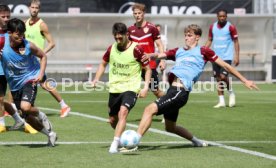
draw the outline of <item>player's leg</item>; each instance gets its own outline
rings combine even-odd
[[[224,91],[224,83],[221,78],[221,67],[215,63],[212,63],[214,78],[216,79],[217,83],[217,91],[219,100],[218,104],[215,105],[214,108],[218,108],[225,107],[225,103],[224,94],[223,89]]]
[[[121,135],[125,129],[126,125],[127,118],[129,111],[133,108],[135,104],[137,99],[137,95],[136,93],[131,91],[126,91],[128,92],[121,93],[117,98],[117,103],[112,107],[116,107],[119,103],[120,105],[120,107],[118,112],[117,113],[118,122],[117,123],[115,129],[113,142],[111,144],[109,151],[111,153],[116,153],[120,150],[118,150],[120,138]],[[114,110],[113,108],[112,111]]]
[[[21,96],[15,96],[20,98],[16,99],[14,96],[14,99],[17,106],[20,102],[20,108],[23,114],[24,115],[28,116],[28,122],[29,120],[31,126],[35,128],[37,130],[44,134],[48,137],[48,145],[51,146],[55,146],[55,143],[57,139],[57,135],[56,134],[52,129],[52,125],[45,114],[42,112],[37,109],[39,108],[34,107],[34,103],[36,98],[37,92],[37,85],[31,83],[27,83],[20,91]],[[35,118],[33,117],[36,117],[38,121],[34,120]],[[36,124],[39,123],[41,124]],[[40,126],[42,125],[43,127]]]
[[[235,96],[235,94],[233,90],[232,84],[229,80],[229,73],[225,70],[223,69],[224,72],[222,73],[225,74],[225,78],[223,80],[226,84],[228,92],[229,92],[229,107],[234,107],[236,103]],[[229,64],[230,66],[232,62],[231,60],[230,60],[225,60],[225,62]]]
[[[4,111],[5,113],[4,106],[4,98],[6,91],[7,87],[7,83],[6,79],[4,75],[0,75],[0,133],[5,132],[6,130],[5,124]]]
[[[156,103],[152,103],[150,104],[145,108],[140,122],[137,130],[137,133],[142,137],[150,127],[151,125],[153,116],[157,114],[158,108]]]
[[[40,84],[42,88],[50,93],[60,105],[61,106],[60,117],[63,118],[69,115],[69,113],[71,109],[65,102],[62,98],[58,91],[57,90],[55,86],[51,86],[51,82],[47,81],[47,78],[45,74],[42,81]]]
[[[190,132],[185,128],[181,126],[176,124],[177,115],[174,115],[170,117],[170,118],[166,116],[165,121],[165,128],[167,132],[173,133],[178,135],[192,142],[195,147],[204,147],[209,145],[205,142],[197,138]],[[171,119],[171,118],[175,118],[176,119]],[[178,114],[178,111],[177,113],[174,114]]]

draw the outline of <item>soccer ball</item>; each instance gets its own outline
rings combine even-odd
[[[132,148],[137,146],[139,142],[139,137],[137,133],[133,130],[127,130],[123,132],[120,139],[120,145],[123,147],[128,148]]]

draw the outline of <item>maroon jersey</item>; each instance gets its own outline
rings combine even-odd
[[[200,52],[203,57],[204,62],[210,61],[211,62],[215,62],[218,57],[213,50],[207,47],[203,46],[200,47]],[[169,50],[165,52],[166,55],[168,60],[172,60],[175,61],[176,52],[177,52],[179,48],[176,48]]]
[[[137,43],[143,47],[145,53],[153,53],[155,52],[155,48],[154,44],[155,40],[160,39],[160,34],[157,28],[152,23],[146,22],[145,26],[141,27],[137,27],[135,24],[129,27],[128,30],[128,31],[130,35],[130,40],[137,42]],[[156,69],[157,65],[155,60],[151,61],[150,62],[150,68],[152,69]]]
[[[143,54],[144,56],[144,51],[142,47],[138,45],[136,45],[134,49],[133,54],[137,61],[140,62],[143,67],[149,64],[149,62],[147,61],[143,62],[141,61]],[[111,49],[112,48],[112,44],[111,46],[109,46],[103,57],[103,59],[105,62],[109,62]],[[121,52],[123,52],[122,50]]]

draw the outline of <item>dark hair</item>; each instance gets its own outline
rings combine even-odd
[[[40,0],[32,0],[29,2],[29,6],[31,6],[33,4],[37,4],[39,7],[40,9],[41,4]]]
[[[26,30],[25,24],[22,20],[15,18],[11,19],[10,19],[7,24],[7,31],[10,31],[11,33],[15,32],[24,33]]]
[[[220,12],[224,12],[227,16],[228,13],[226,9],[220,9],[217,11],[217,15],[219,15]]]
[[[113,26],[113,27],[112,31],[113,35],[120,34],[124,35],[127,34],[128,30],[127,31],[127,26],[123,23],[117,22],[119,23],[115,23]]]
[[[0,4],[0,12],[11,12],[10,8],[6,5],[2,4]]]

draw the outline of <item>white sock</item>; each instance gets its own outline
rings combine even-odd
[[[142,138],[142,134],[141,136],[138,132],[137,134],[138,136],[138,140],[140,144],[140,139]]]
[[[47,117],[46,114],[40,111],[39,112],[38,116],[39,120],[45,119],[43,118]]]
[[[13,103],[11,103],[12,108],[17,112],[18,112],[18,110],[15,104]]]
[[[114,137],[113,142],[111,144],[109,151],[110,153],[114,153],[118,152],[119,140],[121,139],[118,137]]]
[[[0,125],[5,126],[5,121],[4,116],[2,117],[0,117]]]
[[[225,104],[224,95],[219,95],[219,102],[223,104]]]
[[[16,122],[24,122],[24,121],[19,115],[16,111],[12,116]]]
[[[59,102],[59,103],[62,109],[63,108],[68,107],[68,106],[63,99]]]
[[[202,142],[194,136],[193,137],[191,141],[192,141],[192,142],[197,144]]]
[[[229,94],[229,95],[234,94],[233,90],[228,90]]]
[[[45,128],[43,128],[40,132],[44,134],[49,137],[52,133],[52,130],[51,132],[49,131]]]

